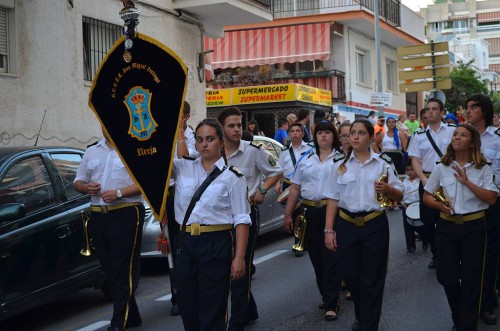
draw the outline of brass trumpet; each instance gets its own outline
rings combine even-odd
[[[84,212],[81,213],[82,216],[84,232],[86,244],[85,248],[80,251],[80,254],[84,256],[90,256],[92,253],[88,231],[88,223],[89,219],[88,215]]]
[[[433,196],[435,200],[444,204],[448,207],[451,207],[451,203],[450,202],[446,197],[445,195],[442,187],[438,187],[440,188],[435,192],[434,191]],[[451,212],[452,216],[454,214],[453,209]]]
[[[302,214],[297,217],[294,223],[294,235],[296,239],[297,237],[298,242],[292,246],[293,249],[298,252],[302,252],[304,250],[304,246],[305,236],[307,225],[307,221],[305,217],[305,215],[307,208],[303,208],[303,210]]]
[[[378,203],[381,208],[388,208],[392,206],[393,206],[394,201],[386,194],[378,193],[376,191],[376,199]],[[382,175],[379,179],[380,182],[383,182],[388,183],[389,173],[389,166],[386,166],[386,173]]]

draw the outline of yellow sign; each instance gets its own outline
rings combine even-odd
[[[232,95],[232,104],[234,105],[275,102],[295,101],[295,84],[278,84],[276,85],[253,86],[237,88],[233,88],[231,93]]]
[[[231,94],[229,89],[219,89],[217,90],[207,90],[206,93],[206,106],[208,107],[227,106],[231,105]]]
[[[297,93],[296,100],[311,103],[324,105],[329,106],[332,104],[331,99],[331,91],[326,90],[322,90],[318,88],[308,86],[299,84],[295,84],[297,85]]]
[[[416,55],[435,52],[448,52],[449,48],[448,42],[437,42],[439,43],[418,45],[406,46],[398,47],[397,52],[398,57],[402,57],[410,55]]]
[[[332,106],[331,91],[307,86],[299,84],[277,84],[275,85],[253,86],[246,87],[212,90],[206,90],[206,107],[212,107],[265,103],[287,102],[300,101],[319,105]]]
[[[449,56],[448,54],[441,54],[443,55],[430,56],[426,56],[411,58],[401,59],[398,61],[398,65],[399,69],[404,68],[421,66],[444,65],[450,63]]]
[[[450,89],[452,84],[451,83],[451,79],[444,79],[446,80],[430,81],[424,81],[415,83],[407,84],[409,83],[404,83],[400,84],[400,92],[404,92],[405,93],[409,92],[426,91],[437,89],[441,90]]]

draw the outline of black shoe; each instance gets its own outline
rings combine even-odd
[[[294,250],[294,253],[295,257],[301,257],[303,256],[303,252],[301,251]]]
[[[428,243],[422,243],[422,249],[425,251],[427,251],[429,247]]]
[[[325,320],[328,321],[336,321],[338,318],[337,313],[334,311],[327,311],[325,314]]]
[[[360,329],[359,321],[358,320],[354,320],[356,321],[352,324],[352,328],[351,326],[352,331],[359,331]]]
[[[178,304],[172,304],[171,310],[170,313],[171,316],[176,316],[180,315],[180,311],[177,305]]]
[[[415,253],[416,249],[417,248],[411,248],[407,249],[407,253],[406,251],[407,254],[411,254]]]
[[[486,311],[482,313],[481,313],[480,317],[483,322],[488,325],[493,325],[497,324],[497,319],[494,313],[492,312]]]
[[[429,264],[428,267],[428,269],[436,269],[436,264],[434,259],[432,259]]]

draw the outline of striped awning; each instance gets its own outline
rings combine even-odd
[[[468,19],[470,17],[469,14],[466,14],[462,15],[451,15],[449,18],[449,20],[461,20]]]
[[[490,22],[500,21],[500,11],[496,11],[494,12],[482,13],[478,13],[477,15],[477,19],[479,23],[483,23]]]
[[[215,51],[207,55],[212,70],[219,69],[261,65],[268,64],[300,62],[316,60],[328,60],[330,53],[330,23],[313,23],[315,24],[294,25],[288,26],[224,32],[224,37],[215,39],[206,37],[204,42],[205,50],[213,49]]]

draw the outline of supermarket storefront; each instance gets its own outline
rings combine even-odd
[[[273,137],[277,127],[278,118],[285,118],[288,114],[293,113],[297,115],[299,110],[304,108],[310,111],[312,120],[312,115],[315,110],[322,110],[328,113],[332,111],[331,91],[320,89],[299,84],[277,84],[273,85],[254,86],[212,90],[206,90],[206,99],[207,115],[210,117],[216,117],[221,110],[229,106],[236,106],[242,111],[243,117],[243,125],[245,128],[249,120],[255,119],[259,123],[260,129],[264,131],[267,136]]]

